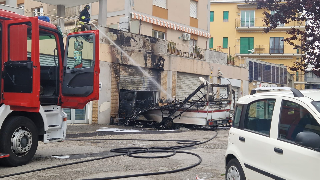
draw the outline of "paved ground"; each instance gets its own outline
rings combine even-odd
[[[137,139],[160,140],[188,140],[205,141],[213,137],[217,133],[214,131],[190,130],[185,128],[175,131],[161,131],[150,129],[135,128],[136,132],[127,132],[122,130],[110,131],[116,128],[131,130],[133,128],[129,127],[91,125],[68,125],[67,141],[47,144],[40,143],[35,157],[32,162],[24,166],[12,168],[0,167],[0,176],[46,167],[113,155],[110,150],[115,148],[134,147],[160,147],[177,146],[176,141],[142,141]],[[50,179],[54,180],[75,179],[88,179],[154,172],[169,171],[195,164],[199,160],[195,157],[188,154],[178,154],[168,158],[146,159],[127,157],[129,156],[120,156],[73,165],[20,175],[4,178],[6,180],[13,179],[44,180]],[[198,166],[188,170],[176,173],[133,178],[127,179],[148,180],[146,179],[159,180],[165,179],[172,180],[189,180],[196,179],[197,175],[199,179],[212,180],[220,180],[224,179],[224,155],[227,145],[228,130],[218,130],[218,136],[214,139],[204,144],[187,148],[181,150],[196,153],[202,157],[202,163]],[[61,158],[66,157],[66,159],[61,159],[51,156],[56,155]],[[165,155],[159,153],[151,155]],[[95,131],[101,129],[104,131]]]

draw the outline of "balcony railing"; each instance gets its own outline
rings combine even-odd
[[[304,75],[305,82],[310,83],[319,83],[320,85],[320,77],[318,77],[315,73],[311,72],[305,72],[305,77]]]
[[[261,30],[265,27],[267,27],[264,22],[264,18],[260,17],[261,18],[252,18],[244,19],[236,18],[235,21],[235,27],[239,30],[245,29],[247,30],[251,28],[261,28]],[[289,29],[293,27],[302,28],[304,28],[305,24],[304,22],[300,21],[292,21],[294,22],[290,22],[287,24],[281,24],[279,23],[277,28],[274,30],[278,30]]]
[[[279,47],[270,47],[270,45],[268,44],[262,44],[260,45],[256,45],[252,48],[254,49],[248,49],[248,52],[246,53],[244,53],[244,50],[241,50],[241,46],[238,50],[238,54],[299,54],[301,53],[293,52],[285,52],[284,49],[284,44],[281,48],[280,44]],[[243,53],[240,53],[241,52]]]

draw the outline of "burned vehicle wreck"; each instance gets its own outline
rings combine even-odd
[[[157,91],[144,91],[120,90],[119,119],[120,124],[131,125],[139,123],[154,123],[158,128],[167,129],[172,129],[182,126],[198,126],[207,127],[228,126],[231,122],[231,104],[233,95],[232,94],[232,86],[229,84],[217,84],[209,83],[201,77],[202,84],[198,87],[187,97],[183,100],[179,100],[175,99],[167,100],[160,99]],[[225,97],[220,94],[220,88],[225,88],[227,93]]]

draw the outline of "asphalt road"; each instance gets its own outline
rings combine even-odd
[[[205,141],[215,136],[216,131],[191,130],[183,128],[175,131],[160,131],[152,129],[135,128],[114,126],[88,125],[68,125],[67,139],[63,142],[58,142],[46,144],[40,143],[35,156],[32,162],[26,165],[18,167],[0,167],[0,176],[28,171],[36,169],[54,166],[69,163],[117,155],[118,153],[109,152],[112,149],[130,147],[162,147],[179,146],[184,145],[171,140],[184,140]],[[177,153],[176,155],[165,158],[157,158],[153,159],[145,158],[135,158],[124,155],[61,167],[3,178],[6,180],[13,179],[43,180],[86,179],[129,175],[155,172],[170,171],[189,166],[199,162],[198,158],[190,154]],[[153,180],[160,180],[164,179],[173,180],[190,180],[195,179],[216,180],[220,180],[224,179],[224,154],[227,147],[227,142],[228,130],[220,129],[216,138],[204,144],[186,148],[179,150],[198,154],[202,159],[201,164],[191,169],[181,172],[132,178],[126,179]],[[143,156],[159,156],[168,155],[172,153],[145,153],[136,155]],[[159,140],[170,140],[172,141],[157,141]]]

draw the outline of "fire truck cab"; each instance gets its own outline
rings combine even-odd
[[[1,68],[0,75],[1,82],[0,87],[1,91],[0,104],[0,165],[7,166],[17,166],[26,164],[32,159],[36,151],[39,141],[46,143],[57,141],[62,141],[66,135],[66,123],[67,117],[61,108],[72,108],[76,109],[83,108],[88,102],[99,98],[99,34],[98,30],[85,31],[69,34],[65,39],[60,31],[52,24],[40,20],[36,17],[28,17],[2,10],[0,10],[0,64]]]

